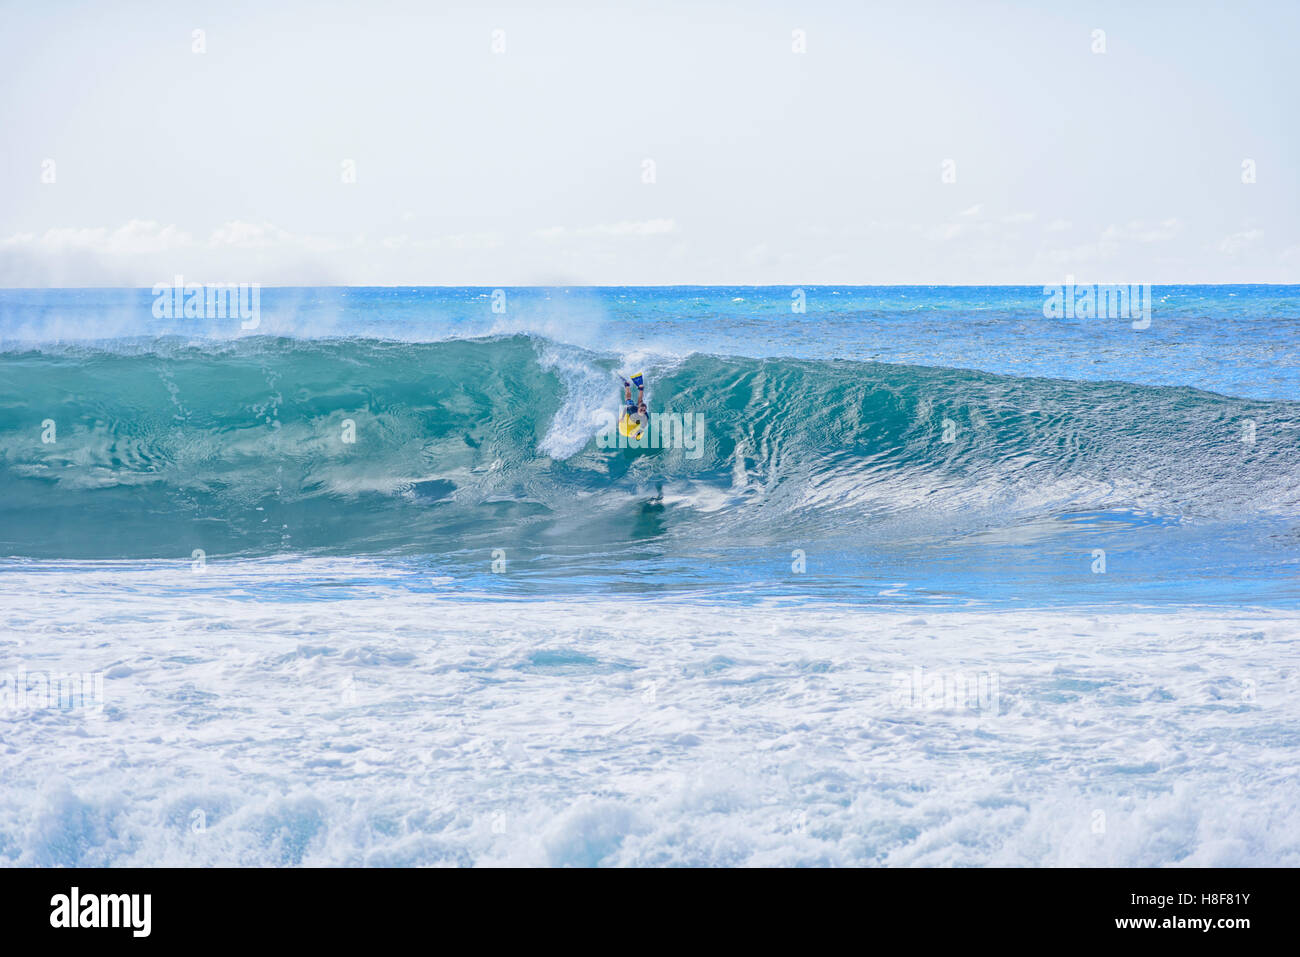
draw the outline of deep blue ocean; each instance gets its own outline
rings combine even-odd
[[[470,596],[660,595],[730,601],[827,599],[864,604],[1221,604],[1296,607],[1300,588],[1300,286],[1155,286],[1149,325],[1137,329],[1127,318],[1045,318],[1043,287],[262,288],[255,328],[235,318],[159,318],[152,290],[0,290],[0,556],[28,570],[102,561],[177,564],[365,557],[385,582]],[[649,409],[699,418],[702,448],[601,449],[600,424],[620,406],[619,373],[645,372]],[[291,586],[341,596],[353,585],[324,576]]]

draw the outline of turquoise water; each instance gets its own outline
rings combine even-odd
[[[118,560],[179,564],[313,555],[376,558],[385,581],[475,595],[664,594],[733,600],[826,598],[862,603],[1218,603],[1295,606],[1300,565],[1300,287],[1155,287],[1151,327],[1135,331],[1126,319],[1044,319],[1042,288],[804,288],[805,312],[792,312],[792,288],[484,289],[262,289],[257,329],[229,319],[155,319],[150,290],[0,291],[0,553],[11,563]],[[698,457],[686,448],[602,449],[596,436],[620,397],[616,372],[645,370],[651,410],[702,417],[704,442]]]

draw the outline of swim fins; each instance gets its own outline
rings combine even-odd
[[[631,378],[632,383],[639,389],[644,388],[643,373],[636,373]]]

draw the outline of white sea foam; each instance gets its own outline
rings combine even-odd
[[[561,379],[563,390],[560,406],[539,446],[539,451],[555,459],[566,459],[576,454],[589,444],[605,420],[601,416],[601,412],[611,412],[616,408],[618,383],[608,372],[595,366],[587,355],[573,348],[556,343],[541,341],[539,345],[539,363],[543,369],[553,372]]]
[[[505,601],[460,593],[444,579],[424,594],[389,585],[372,562],[323,560],[212,565],[203,573],[116,562],[83,566],[9,565],[1,572],[0,672],[103,672],[104,710],[0,710],[0,862],[14,865],[481,864],[1300,865],[1300,814],[1293,777],[1300,736],[1300,618],[1266,610],[1088,611],[874,611],[815,604],[698,605],[682,600]],[[320,602],[319,581],[344,599]]]

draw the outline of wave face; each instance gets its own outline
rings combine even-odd
[[[271,556],[289,552],[394,553],[479,563],[495,548],[527,558],[532,569],[588,567],[652,542],[658,557],[702,558],[726,549],[759,549],[765,562],[812,544],[841,563],[945,543],[1014,545],[1073,534],[1075,551],[1087,549],[1081,530],[1115,522],[1129,529],[1170,527],[1289,527],[1300,508],[1300,404],[1241,399],[1178,388],[1017,378],[971,371],[834,360],[811,361],[696,355],[648,370],[651,409],[703,416],[704,449],[607,450],[596,443],[602,422],[618,405],[617,358],[525,334],[503,337],[420,343],[351,339],[316,340],[258,337],[197,346],[175,338],[112,347],[56,346],[0,354],[0,552],[24,558],[188,560],[197,548],[209,556]]]

